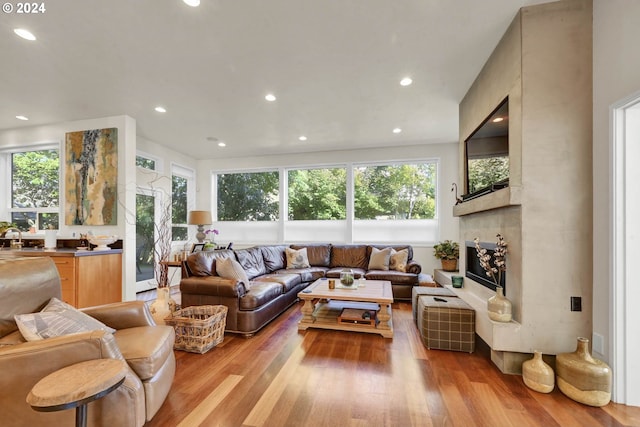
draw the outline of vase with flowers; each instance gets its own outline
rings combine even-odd
[[[491,278],[496,287],[496,294],[487,300],[487,305],[488,315],[491,320],[502,322],[510,322],[512,319],[512,303],[505,297],[502,285],[502,277],[506,272],[506,262],[507,244],[501,234],[496,234],[497,240],[496,247],[492,255],[488,253],[487,249],[481,247],[477,236],[474,240],[477,255],[481,266],[485,271],[487,276]]]
[[[204,250],[215,250],[217,246],[216,247],[215,240],[215,236],[219,234],[219,230],[215,229],[209,229],[205,231],[205,235],[207,236],[205,239],[205,243]]]

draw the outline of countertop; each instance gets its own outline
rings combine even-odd
[[[123,249],[99,250],[81,250],[70,248],[61,248],[53,250],[46,249],[48,250],[32,248],[14,249],[2,248],[0,251],[0,257],[4,254],[9,254],[12,256],[39,256],[62,257],[75,257],[92,256],[114,254],[121,254]]]

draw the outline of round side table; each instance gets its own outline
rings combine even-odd
[[[127,366],[124,361],[115,359],[95,359],[68,366],[48,375],[35,384],[27,396],[26,401],[35,411],[50,412],[76,408],[76,427],[86,427],[87,417],[87,404],[106,395],[121,385],[124,381],[127,371]]]

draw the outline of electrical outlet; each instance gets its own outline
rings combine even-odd
[[[573,296],[571,298],[571,311],[575,311],[579,312],[582,311],[581,297],[577,297]]]

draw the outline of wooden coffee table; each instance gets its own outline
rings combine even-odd
[[[303,317],[298,324],[298,330],[305,330],[309,328],[314,328],[371,333],[379,334],[386,338],[393,338],[392,313],[391,305],[393,302],[392,290],[390,281],[368,280],[358,280],[358,287],[353,289],[345,289],[339,288],[339,279],[335,279],[338,286],[334,289],[328,289],[328,279],[319,279],[313,283],[302,292],[298,293],[298,297],[305,302],[302,308]],[[377,321],[375,325],[341,323],[337,320],[344,308],[351,308],[369,310],[377,310]]]

